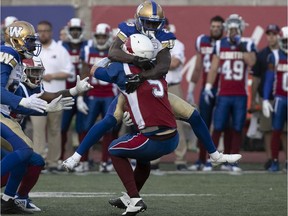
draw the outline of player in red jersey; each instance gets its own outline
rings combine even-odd
[[[221,133],[225,128],[231,114],[232,117],[232,140],[230,146],[226,146],[226,153],[239,153],[241,144],[242,137],[241,133],[244,125],[247,111],[247,94],[246,90],[247,82],[247,76],[248,72],[247,67],[252,67],[256,61],[256,54],[255,56],[256,49],[252,40],[250,39],[245,40],[241,38],[245,27],[245,21],[237,14],[231,14],[224,24],[227,36],[216,42],[214,49],[214,53],[210,70],[205,87],[204,93],[207,102],[213,97],[212,88],[213,84],[218,72],[218,68],[220,67],[220,78],[216,102],[216,107],[214,111],[214,115],[213,122],[214,130],[212,135],[214,143],[218,144]],[[233,171],[241,171],[237,164],[233,164],[232,166],[228,165],[226,166]]]

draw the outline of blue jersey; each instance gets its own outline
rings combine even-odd
[[[155,38],[162,44],[162,48],[165,48],[172,49],[174,45],[175,41],[176,38],[174,34],[170,32],[165,29],[161,29],[161,30],[156,31]],[[135,23],[131,23],[123,22],[118,25],[119,31],[117,34],[117,38],[118,36],[124,43],[128,37],[133,34],[140,34],[142,33],[137,30]]]
[[[8,46],[2,46],[0,47],[1,79],[1,112],[6,115],[9,115],[10,111],[10,107],[16,109],[18,106],[22,98],[14,94],[19,85],[20,82],[23,74],[23,68],[22,61],[19,55],[12,47]]]
[[[28,115],[32,115],[36,116],[41,115],[45,115],[48,113],[41,113],[34,110],[19,106],[15,109],[12,109],[10,115],[11,116],[19,122],[21,123],[25,116]],[[34,94],[37,94],[43,92],[44,90],[43,84],[35,88],[31,88],[24,83],[20,82],[19,86],[15,92],[15,96],[16,95],[27,98]]]

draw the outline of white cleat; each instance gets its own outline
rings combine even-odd
[[[238,154],[226,154],[220,153],[220,154],[219,158],[215,160],[211,158],[210,157],[211,163],[213,166],[217,166],[223,163],[235,163],[241,159],[242,157],[242,155]]]
[[[75,167],[77,167],[79,163],[79,161],[76,161],[72,156],[70,157],[64,161],[63,161],[62,165],[69,173],[69,171],[73,171]]]
[[[124,194],[120,197],[119,197],[112,199],[109,200],[109,204],[113,206],[114,207],[116,207],[122,209],[126,209],[130,203],[131,203],[130,198],[128,194],[124,192],[121,193]]]
[[[140,212],[144,212],[147,208],[147,206],[142,199],[143,198],[130,198],[130,202],[127,207],[125,212],[121,214],[123,215],[130,216],[134,216],[138,213]]]

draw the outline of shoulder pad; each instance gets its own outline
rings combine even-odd
[[[117,38],[118,37],[124,42],[126,39],[127,38],[131,35],[137,33],[139,33],[136,28],[135,24],[133,23],[132,23],[123,22],[118,25],[119,30],[117,34]]]
[[[13,68],[20,62],[21,62],[19,54],[11,47],[5,46],[1,46],[0,53],[0,63],[2,63],[11,66]]]

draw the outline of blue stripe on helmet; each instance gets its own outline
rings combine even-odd
[[[153,1],[151,1],[152,7],[152,9],[153,15],[157,15],[157,4]]]

